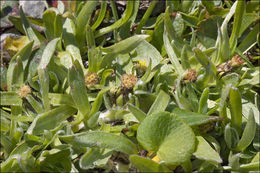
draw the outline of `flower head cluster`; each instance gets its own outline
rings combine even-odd
[[[124,87],[128,89],[133,88],[137,81],[137,79],[135,75],[127,74],[123,74],[121,78],[121,81]]]
[[[26,85],[21,88],[20,89],[18,92],[18,94],[21,98],[25,98],[26,97],[31,93],[31,90],[30,86]]]
[[[233,57],[232,58],[229,62],[230,66],[234,67],[241,66],[244,62],[244,60],[238,55],[236,55]]]
[[[244,62],[244,60],[238,55],[236,55],[232,57],[232,59],[219,65],[217,68],[218,71],[221,72],[227,72],[231,71],[233,67],[237,67],[241,66]]]
[[[192,69],[189,69],[185,71],[184,78],[186,80],[190,80],[188,81],[193,82],[197,80],[197,74],[196,70]]]
[[[88,86],[92,86],[98,83],[99,79],[98,75],[96,74],[98,73],[90,72],[86,75],[85,76],[85,85]]]

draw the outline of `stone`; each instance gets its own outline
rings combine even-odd
[[[46,5],[44,2],[45,1],[31,1],[19,0],[19,4],[21,5],[23,10],[26,15],[34,18],[42,18],[43,12],[45,11]]]

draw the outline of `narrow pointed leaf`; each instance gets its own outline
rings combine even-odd
[[[103,28],[99,30],[95,33],[95,36],[96,38],[108,33],[112,31],[117,28],[118,28],[128,21],[129,18],[131,17],[134,5],[134,1],[127,1],[127,4],[126,9],[123,14],[121,19],[120,19],[110,26]]]
[[[65,105],[66,106],[61,106],[57,108],[51,110],[47,112],[37,116],[34,120],[30,126],[27,131],[28,134],[38,135],[44,132],[44,130],[50,130],[55,128],[61,124],[64,121],[71,116],[76,112],[76,109],[73,108]]]
[[[196,151],[192,154],[196,157],[200,159],[205,160],[211,162],[213,162],[215,164],[222,163],[222,160],[219,155],[208,143],[203,137],[199,136],[196,137],[197,141],[197,144]]]
[[[161,90],[156,98],[154,102],[149,110],[150,111],[146,114],[148,115],[162,111],[164,111],[166,108],[170,100],[170,96],[162,90]]]
[[[234,87],[231,87],[229,96],[230,98],[230,103],[231,119],[231,126],[235,128],[239,133],[241,133],[242,117],[242,106],[241,95],[238,89]]]
[[[76,39],[81,49],[84,45],[85,47],[85,37],[86,39],[85,32],[85,28],[88,23],[95,8],[98,2],[99,1],[87,1],[83,7],[82,8],[80,12],[77,17],[76,22]]]
[[[134,143],[125,137],[105,132],[97,131],[92,131],[90,132],[84,132],[73,135],[63,136],[60,137],[61,140],[66,142],[67,143],[80,147],[94,147],[94,146],[102,148],[107,148],[113,150],[122,152],[128,154],[135,154],[137,153],[137,149]]]
[[[106,53],[120,54],[124,54],[129,52],[131,51],[138,46],[139,43],[148,37],[148,35],[136,35],[121,41],[111,46],[103,48],[101,48],[102,51]]]
[[[85,117],[87,120],[90,112],[90,104],[89,102],[85,84],[82,68],[77,60],[73,63],[75,64],[70,68],[69,72],[68,77],[70,88],[71,89],[70,93],[73,99],[75,104],[79,110],[82,115],[85,116]]]
[[[177,117],[179,117],[183,120],[184,120],[185,123],[190,126],[196,126],[207,123],[213,121],[218,120],[218,117],[214,116],[210,116],[197,113],[181,109],[177,108],[176,108],[171,112],[174,114],[179,116]]]
[[[128,104],[128,108],[132,114],[136,117],[139,122],[141,122],[146,118],[146,114],[141,110],[135,106],[131,104]]]
[[[1,90],[0,95],[1,100],[1,104],[2,106],[6,105],[5,106],[9,105],[16,106],[21,106],[22,104],[22,100],[16,92],[2,92]]]
[[[44,69],[47,67],[55,51],[56,47],[57,44],[60,39],[61,38],[57,38],[55,39],[54,39],[50,42],[48,44],[44,50],[44,52],[43,52],[41,60],[39,65],[38,68],[39,70],[39,68]]]
[[[238,151],[243,151],[245,149],[250,145],[253,140],[255,136],[256,130],[256,124],[253,111],[254,110],[250,109],[248,120],[246,126],[244,130],[241,138],[237,145],[238,146],[234,149]]]

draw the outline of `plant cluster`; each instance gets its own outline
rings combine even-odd
[[[259,119],[260,102],[259,93],[260,85],[259,62],[259,2],[254,0],[222,1],[182,1],[168,0],[164,2],[152,1],[142,17],[138,17],[141,1],[126,1],[126,7],[123,13],[119,15],[115,1],[67,1],[65,6],[62,1],[58,1],[57,7],[48,7],[41,19],[26,17],[21,6],[19,10],[19,16],[10,16],[9,20],[22,35],[18,38],[6,38],[4,49],[12,58],[7,62],[1,64],[1,148],[0,152],[1,172],[82,172],[86,171],[111,172],[234,172],[259,171],[260,144],[259,133],[260,117]],[[164,4],[163,13],[154,17],[152,13],[160,2]],[[41,33],[35,26],[45,28]]]

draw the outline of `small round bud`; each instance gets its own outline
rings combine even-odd
[[[186,80],[190,80],[188,81],[193,82],[197,80],[197,74],[196,70],[192,69],[189,69],[185,71],[184,78]]]
[[[85,85],[88,86],[92,86],[98,83],[99,79],[98,75],[96,74],[98,73],[90,72],[86,75],[85,76]]]
[[[31,90],[30,86],[26,85],[21,88],[20,89],[18,92],[19,97],[24,98],[28,96],[28,94],[32,93],[31,92]]]
[[[121,81],[124,87],[126,87],[128,89],[133,88],[137,81],[137,79],[135,75],[127,74],[123,74],[121,78]]]

